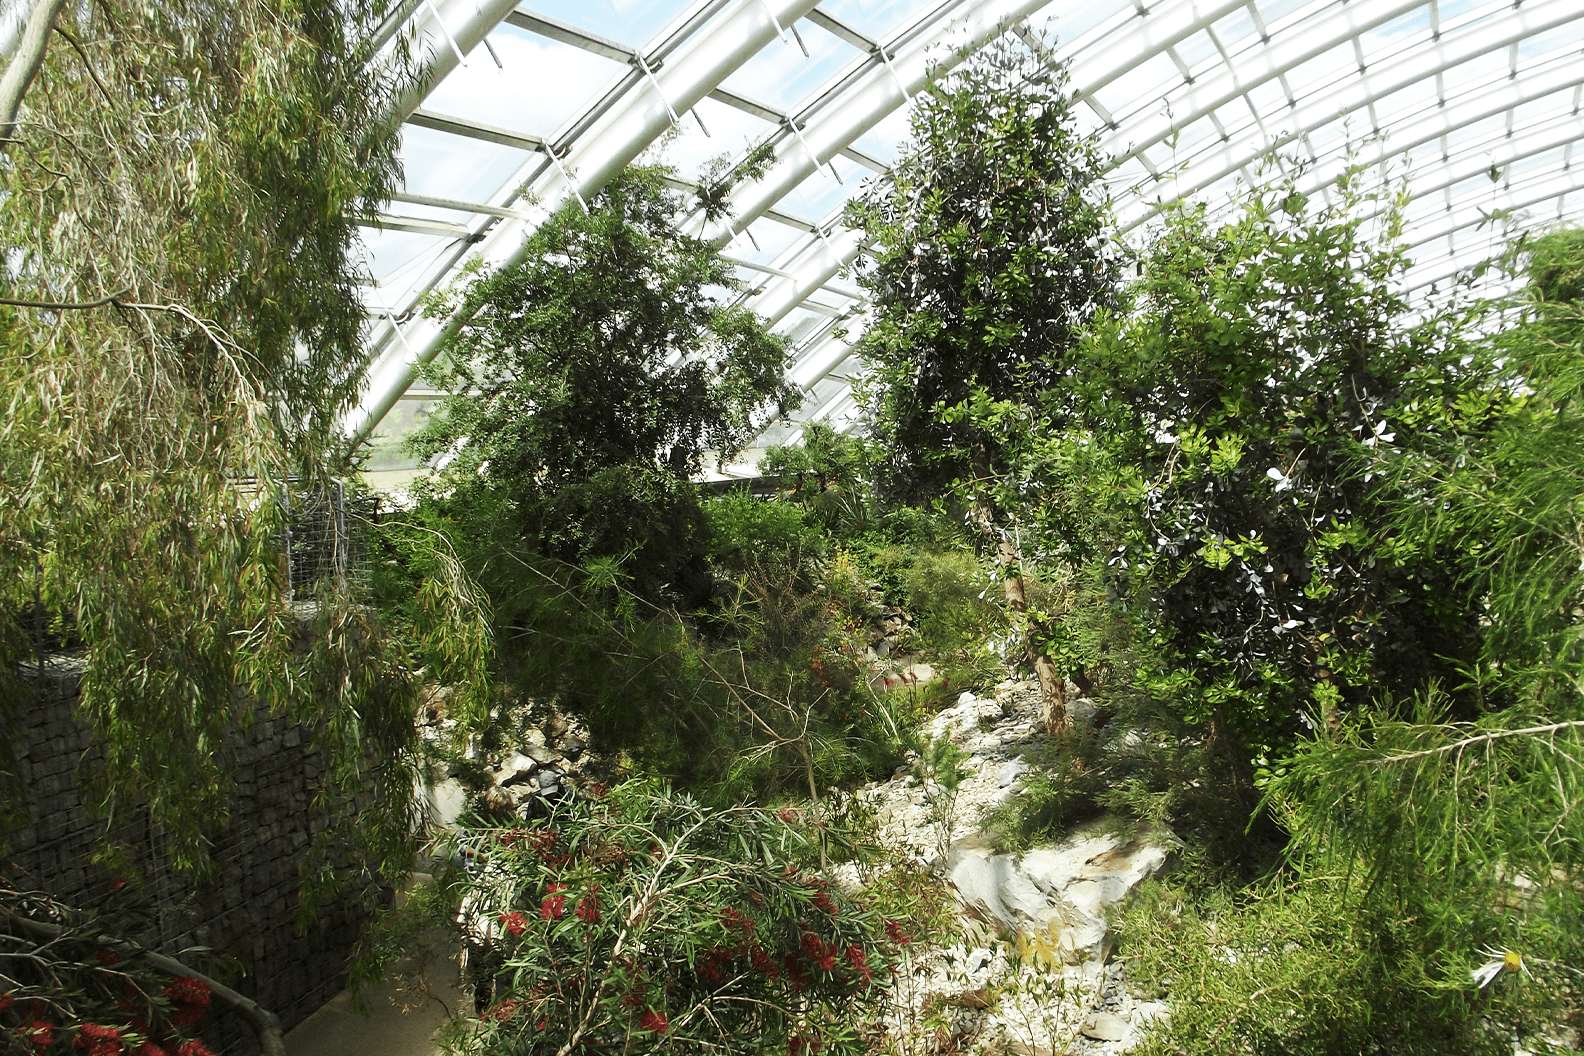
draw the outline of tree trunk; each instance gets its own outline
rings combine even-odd
[[[13,137],[23,99],[43,62],[50,32],[64,4],[64,0],[35,0],[16,39],[14,52],[7,55],[4,73],[0,78],[0,140]],[[0,154],[4,151],[6,143],[0,142]]]
[[[995,545],[997,563],[1002,575],[1004,597],[1022,639],[1025,656],[1035,673],[1041,693],[1043,723],[1048,734],[1056,737],[1065,732],[1067,725],[1067,686],[1051,659],[1038,647],[1033,627],[1029,620],[1026,587],[1021,570],[1021,554],[1014,539],[999,531],[990,505],[981,499],[975,504],[974,515],[979,527]]]

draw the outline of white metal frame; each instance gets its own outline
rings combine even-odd
[[[1577,0],[1487,0],[1455,18],[1443,19],[1442,0],[1317,0],[1277,20],[1266,17],[1269,0],[1104,0],[1117,10],[1057,50],[1071,65],[1073,90],[1099,121],[1102,144],[1112,155],[1122,230],[1143,236],[1163,203],[1203,194],[1253,170],[1264,159],[1292,154],[1310,167],[1298,176],[1300,189],[1324,194],[1346,154],[1378,165],[1400,160],[1439,142],[1438,158],[1411,174],[1410,239],[1425,254],[1404,282],[1409,295],[1422,294],[1488,253],[1482,210],[1542,210],[1538,225],[1578,215],[1584,187],[1570,147],[1584,138],[1584,5]],[[407,0],[405,7],[429,63],[425,87],[437,84],[502,22],[629,65],[630,73],[554,143],[426,111],[421,90],[401,102],[412,123],[527,151],[530,159],[510,184],[541,204],[528,208],[514,192],[488,204],[403,194],[398,202],[459,212],[457,222],[389,213],[377,225],[450,240],[428,281],[373,330],[370,391],[349,429],[365,439],[457,321],[413,318],[415,298],[475,258],[492,267],[514,260],[550,208],[594,192],[706,97],[770,123],[773,159],[762,177],[733,190],[729,220],[710,225],[695,214],[688,229],[724,246],[762,219],[793,228],[800,236],[770,264],[735,258],[751,282],[744,301],[777,325],[801,307],[824,318],[799,344],[788,376],[810,396],[854,362],[849,349],[864,324],[862,293],[837,279],[863,250],[858,234],[842,226],[840,210],[818,221],[795,216],[781,202],[810,175],[839,155],[883,177],[885,166],[856,143],[940,73],[1000,34],[1067,11],[1050,0],[945,0],[888,40],[874,40],[819,9],[815,0],[700,0],[680,28],[645,52],[523,10],[507,0]],[[793,112],[766,105],[721,85],[733,70],[802,21],[820,26],[864,56]],[[804,409],[803,421],[851,418],[852,397],[845,387]],[[1343,121],[1366,138],[1317,149]],[[1469,143],[1459,130],[1495,120],[1505,127]],[[1494,164],[1502,177],[1498,185],[1460,188]],[[1529,43],[1557,30],[1568,39],[1540,55]],[[1561,163],[1523,164],[1561,149]],[[1158,67],[1172,71],[1160,81],[1144,73]],[[1507,52],[1503,71],[1488,69]],[[1429,100],[1401,105],[1417,92]]]

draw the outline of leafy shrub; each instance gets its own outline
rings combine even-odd
[[[1457,659],[1470,656],[1478,614],[1454,600],[1455,562],[1421,560],[1384,535],[1387,499],[1363,470],[1377,448],[1418,442],[1439,423],[1410,414],[1422,396],[1439,404],[1487,382],[1445,315],[1410,322],[1393,282],[1406,263],[1395,245],[1392,209],[1344,182],[1339,204],[1316,209],[1287,187],[1258,191],[1240,221],[1215,229],[1193,208],[1176,213],[1147,259],[1132,309],[1103,319],[1083,347],[1083,376],[1073,388],[1087,428],[1061,443],[1105,448],[1104,456],[1047,456],[1053,493],[1093,494],[1076,478],[1098,464],[1107,467],[1117,537],[1105,560],[1123,598],[1144,606],[1139,622],[1159,666],[1141,672],[1194,723],[1244,756],[1242,785],[1249,788],[1254,757],[1286,747],[1303,731],[1305,714],[1366,707],[1383,694],[1411,693],[1435,679],[1452,682]],[[1375,239],[1359,217],[1370,203],[1386,209],[1385,238]]]
[[[1132,980],[1170,995],[1170,1017],[1147,1031],[1139,1056],[1352,1056],[1359,1053],[1435,1056],[1512,1052],[1512,1037],[1494,1026],[1507,995],[1498,991],[1490,1003],[1479,1001],[1471,982],[1459,990],[1424,986],[1431,953],[1418,941],[1412,922],[1375,914],[1354,887],[1334,877],[1300,882],[1271,882],[1239,897],[1217,887],[1196,894],[1178,884],[1151,882],[1120,916],[1120,937]]]
[[[827,547],[825,535],[802,507],[791,502],[760,499],[746,491],[738,490],[708,500],[703,506],[709,534],[708,555],[718,565],[730,569],[741,569],[751,563],[772,560],[798,566],[805,560],[820,556]]]
[[[603,799],[578,801],[535,828],[471,830],[459,842],[479,865],[450,888],[466,919],[488,1001],[479,1020],[457,1040],[452,1051],[534,1053],[616,1051],[675,1052],[868,1052],[867,1031],[881,1005],[895,952],[880,914],[807,870],[817,851],[797,814],[744,807],[711,810],[649,782],[617,785]]]

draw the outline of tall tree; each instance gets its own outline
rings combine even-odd
[[[225,815],[231,779],[216,748],[250,719],[248,700],[304,723],[330,766],[325,795],[358,792],[371,808],[321,837],[357,843],[377,869],[404,869],[410,857],[415,690],[409,653],[345,590],[326,594],[307,635],[287,599],[278,539],[286,480],[320,481],[340,460],[337,420],[362,383],[360,269],[354,249],[357,222],[391,194],[399,173],[392,98],[411,73],[400,49],[375,55],[375,32],[393,5],[380,0],[301,4],[288,0],[105,0],[61,10],[0,168],[0,238],[6,262],[0,293],[0,569],[0,672],[7,706],[24,706],[14,679],[45,615],[51,636],[85,656],[79,713],[104,748],[111,809],[146,805],[176,865],[202,870],[207,860],[206,836]]]
[[[591,199],[586,212],[574,205],[562,210],[535,233],[521,262],[480,278],[455,294],[467,319],[430,371],[432,381],[450,393],[414,441],[421,454],[451,457],[435,487],[464,525],[480,511],[506,534],[500,541],[574,563],[593,557],[630,555],[629,568],[647,593],[694,595],[702,569],[703,525],[689,478],[699,470],[707,450],[730,454],[755,435],[767,414],[785,407],[792,391],[785,381],[786,347],[751,311],[724,301],[735,284],[729,265],[712,246],[679,231],[681,199],[667,187],[662,169],[633,167]]]
[[[1030,624],[1018,529],[1023,500],[1016,486],[1016,433],[1061,426],[1045,419],[1040,393],[1063,384],[1078,337],[1095,311],[1114,302],[1124,256],[1111,233],[1109,205],[1100,181],[1106,166],[1092,138],[1080,132],[1064,68],[1046,48],[1007,38],[990,46],[957,73],[921,94],[912,117],[912,142],[902,150],[889,184],[878,184],[849,214],[872,241],[872,260],[859,274],[874,306],[874,320],[858,349],[871,368],[867,380],[874,431],[890,453],[890,471],[903,491],[917,497],[953,492],[964,498],[1003,568],[1006,602],[1025,628],[1026,651],[1047,701],[1047,723],[1054,731],[1064,725],[1065,681],[1038,643],[1038,629]]]

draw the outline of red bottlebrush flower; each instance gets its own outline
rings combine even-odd
[[[591,925],[599,921],[601,914],[597,897],[593,895],[586,895],[577,903],[576,914],[577,918],[587,924]]]
[[[635,1009],[643,1005],[644,999],[643,993],[639,989],[635,988],[630,990],[622,997],[621,1002],[625,1007]]]
[[[111,880],[109,887],[110,891],[114,892],[118,892],[125,888],[128,882],[126,878],[122,877],[116,877]]]
[[[753,921],[740,911],[732,907],[727,907],[721,911],[720,917],[722,925],[730,929],[739,931],[745,936],[753,936],[755,929],[755,925]]]
[[[493,1022],[502,1023],[507,1022],[515,1016],[521,1003],[514,999],[507,998],[498,1002],[486,1011],[483,1018]]]
[[[84,1023],[78,1028],[77,1047],[86,1049],[89,1056],[122,1056],[125,1050],[122,1037],[118,1028],[94,1023]]]
[[[846,947],[845,956],[848,964],[863,980],[867,984],[872,982],[873,974],[867,960],[867,953],[858,944],[852,944]]]
[[[788,806],[780,808],[776,811],[776,815],[779,819],[788,824],[795,824],[799,819],[799,813],[793,808]]]
[[[911,938],[903,928],[896,921],[888,919],[884,922],[884,929],[887,936],[892,942],[898,945],[907,945],[911,942]]]
[[[95,958],[98,964],[107,967],[113,967],[121,962],[121,958],[119,954],[113,950],[106,948],[102,948],[95,951]]]
[[[668,1031],[670,1023],[663,1013],[648,1007],[639,1019],[639,1026],[642,1030],[654,1033],[664,1033]]]
[[[566,896],[562,893],[566,890],[566,885],[561,883],[552,883],[547,886],[547,895],[541,900],[540,913],[541,918],[547,920],[559,920],[565,915]]]
[[[809,978],[795,952],[788,952],[783,958],[782,963],[787,981],[794,991],[800,991],[806,989],[810,982]]]
[[[9,991],[0,995],[0,1011],[4,1011],[15,1003],[14,995]]]
[[[750,963],[754,970],[769,979],[773,980],[779,978],[780,970],[776,963],[762,947],[755,945],[748,952]]]
[[[152,1041],[146,1040],[139,1044],[137,1048],[133,1050],[132,1056],[171,1056],[166,1049]]]
[[[175,1056],[215,1056],[214,1052],[202,1041],[195,1039],[191,1039],[181,1043],[176,1050]]]
[[[720,948],[713,948],[706,951],[699,963],[698,972],[700,977],[712,985],[717,985],[724,981],[726,970],[729,966],[731,959],[731,952]]]
[[[175,1004],[200,1007],[207,1007],[211,1000],[211,990],[206,982],[191,976],[180,976],[172,979],[164,988],[164,994]]]
[[[36,1050],[46,1049],[53,1045],[55,1038],[55,1026],[51,1022],[41,1019],[34,1019],[21,1029],[21,1036]]]
[[[794,1035],[788,1039],[788,1048],[789,1056],[816,1056],[822,1050],[819,1038],[811,1036]]]
[[[832,916],[836,916],[838,911],[836,905],[826,890],[820,890],[813,899],[813,903],[818,909]]]
[[[523,912],[513,910],[501,913],[498,919],[512,937],[521,937],[527,929],[528,919]]]
[[[170,1021],[171,1025],[178,1028],[188,1028],[197,1025],[206,1017],[208,1010],[205,1006],[193,1005],[180,1006],[171,1016]]]

